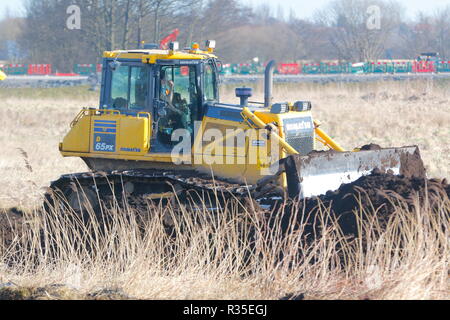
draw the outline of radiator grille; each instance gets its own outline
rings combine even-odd
[[[309,136],[311,137],[288,137],[286,140],[292,147],[302,155],[306,155],[312,151],[313,151],[314,147],[314,141],[313,137]]]

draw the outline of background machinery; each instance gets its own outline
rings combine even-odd
[[[240,99],[240,104],[221,103],[219,97],[219,81],[220,63],[214,53],[215,41],[208,41],[205,50],[201,50],[198,44],[193,44],[191,49],[179,50],[176,42],[170,43],[168,50],[150,49],[124,50],[105,52],[103,58],[102,79],[99,108],[83,108],[70,125],[70,130],[58,147],[63,157],[81,157],[92,171],[88,172],[64,175],[50,185],[54,192],[64,195],[73,208],[80,209],[89,202],[93,206],[98,206],[103,199],[110,196],[152,199],[182,197],[192,193],[209,196],[214,193],[242,197],[251,195],[256,200],[271,196],[301,198],[323,194],[370,173],[373,169],[411,176],[424,176],[425,172],[417,147],[390,148],[346,151],[323,131],[312,115],[310,101],[304,101],[273,103],[272,98],[272,76],[276,65],[274,61],[269,62],[265,71],[264,102],[249,102],[252,92],[250,88],[236,88],[236,94]],[[324,145],[329,151],[315,151]]]

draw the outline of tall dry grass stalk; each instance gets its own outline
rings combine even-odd
[[[448,299],[450,290],[449,273],[449,224],[450,201],[446,197],[432,209],[428,200],[417,200],[412,210],[401,203],[397,204],[395,213],[384,227],[376,220],[376,210],[361,207],[357,214],[360,234],[355,238],[343,234],[336,221],[331,221],[327,208],[321,208],[315,223],[323,227],[321,233],[305,242],[306,219],[301,218],[307,213],[299,211],[295,205],[286,219],[282,211],[272,213],[272,222],[268,223],[267,214],[238,203],[218,208],[214,214],[201,205],[197,209],[179,212],[167,206],[149,204],[145,212],[136,213],[128,205],[121,209],[116,204],[99,219],[89,210],[90,218],[88,223],[72,219],[69,212],[61,212],[59,206],[45,213],[34,211],[26,216],[28,222],[22,233],[18,232],[12,244],[0,250],[0,282],[10,281],[24,287],[43,287],[50,284],[62,284],[78,294],[67,298],[84,298],[88,293],[107,288],[122,292],[129,297],[151,299],[277,299],[288,294],[304,294],[307,299]],[[168,214],[175,223],[170,233],[162,222]]]

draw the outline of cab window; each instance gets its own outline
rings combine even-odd
[[[112,71],[110,104],[113,109],[123,109],[138,110],[145,109],[147,104],[148,88],[148,68],[145,66],[126,66],[122,65],[114,71]]]
[[[217,100],[215,87],[216,89],[216,82],[214,70],[212,65],[210,64],[206,64],[204,70],[204,90],[205,100],[208,101],[213,101]]]

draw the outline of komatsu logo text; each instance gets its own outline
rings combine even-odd
[[[298,123],[294,123],[286,124],[286,129],[289,131],[303,130],[307,129],[311,129],[312,127],[311,123],[309,122],[296,122]]]
[[[284,119],[284,128],[287,133],[296,135],[297,134],[305,134],[313,130],[313,123],[311,117],[306,117],[302,118]]]

